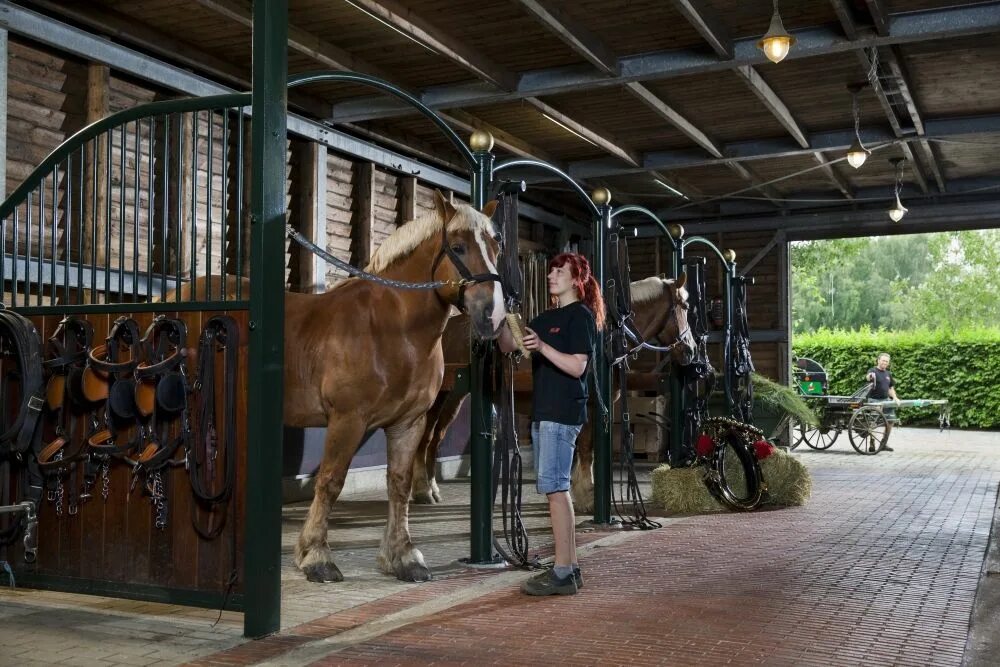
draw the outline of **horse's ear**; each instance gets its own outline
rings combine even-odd
[[[499,201],[494,199],[487,202],[483,208],[482,213],[488,218],[492,219],[498,205]]]
[[[441,215],[444,222],[447,223],[453,218],[457,210],[448,200],[439,189],[435,189],[434,194],[435,205],[437,210]]]
[[[683,288],[686,282],[687,275],[686,272],[681,272],[679,277],[675,281],[674,286],[677,290]]]

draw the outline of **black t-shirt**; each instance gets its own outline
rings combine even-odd
[[[869,395],[870,398],[882,400],[889,398],[889,389],[894,386],[894,381],[889,370],[882,371],[875,367],[869,369],[868,374],[873,373],[875,378],[874,386]]]
[[[588,354],[588,371],[578,378],[573,377],[560,370],[540,353],[532,353],[533,387],[532,421],[548,421],[570,425],[581,425],[586,422],[588,392],[587,377],[597,338],[595,318],[589,308],[581,302],[577,301],[566,306],[547,310],[530,322],[529,327],[539,336],[542,341],[563,354]]]

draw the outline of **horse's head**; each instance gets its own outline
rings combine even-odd
[[[439,237],[441,246],[433,271],[433,280],[459,281],[471,278],[475,280],[460,287],[443,287],[438,290],[444,299],[468,313],[476,336],[490,340],[497,336],[506,314],[500,282],[496,280],[497,272],[498,239],[491,218],[497,204],[495,200],[488,203],[482,213],[465,204],[453,205],[438,191],[434,191],[435,205],[442,219],[443,231]]]
[[[631,283],[633,307],[639,329],[647,340],[652,339],[661,346],[672,346],[670,352],[672,360],[679,365],[686,366],[694,360],[698,348],[688,324],[688,294],[685,288],[686,274],[682,273],[678,279],[649,278]]]

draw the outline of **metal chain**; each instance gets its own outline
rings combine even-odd
[[[304,237],[288,223],[286,229],[287,236],[321,258],[353,276],[358,277],[389,287],[400,289],[422,290],[435,289],[442,287],[460,287],[475,284],[477,281],[465,279],[416,283],[384,278],[357,268],[327,252]]]
[[[154,505],[156,513],[155,525],[157,529],[164,530],[167,524],[168,510],[164,490],[161,472],[158,470],[152,473],[152,501]]]
[[[738,421],[729,417],[720,416],[710,417],[704,420],[704,426],[707,428],[713,428],[713,430],[720,430],[724,427],[729,429],[738,431],[743,435],[753,435],[763,439],[765,433],[755,426]]]
[[[101,475],[102,487],[101,491],[102,499],[107,502],[110,492],[110,468],[108,460],[107,458],[102,462],[101,469]]]
[[[65,492],[61,471],[56,477],[57,481],[57,485],[54,499],[56,504],[55,509],[57,517],[61,517],[63,513],[63,504]],[[54,461],[61,461],[63,457],[63,452],[61,451],[55,456]]]

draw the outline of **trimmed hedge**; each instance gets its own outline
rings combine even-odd
[[[870,331],[850,332],[822,330],[814,333],[794,335],[793,348],[796,355],[814,359],[826,369],[830,383],[830,394],[848,396],[865,384],[865,372],[875,364],[878,353],[887,351],[892,357],[890,369],[895,380],[897,395],[902,399],[949,399],[952,425],[963,428],[995,429],[1000,427],[1000,329],[980,329],[957,331],[875,332]],[[898,416],[903,424],[936,423],[937,407],[901,409]]]

